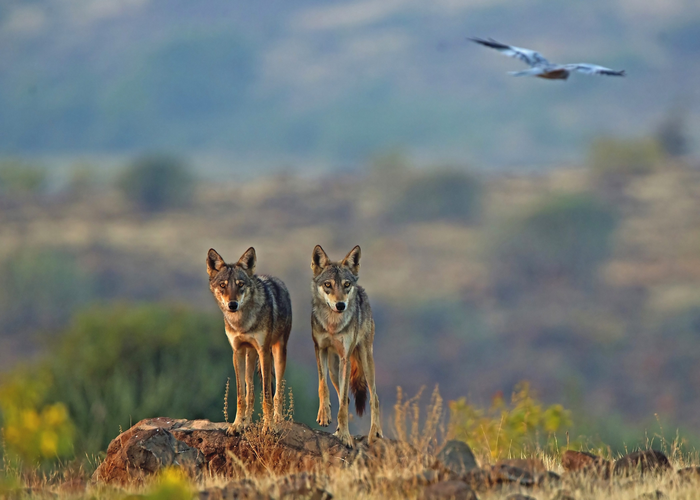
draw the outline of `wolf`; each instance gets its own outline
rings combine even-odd
[[[331,421],[331,406],[326,374],[328,370],[339,399],[338,425],[335,435],[347,446],[352,448],[354,443],[348,427],[349,388],[353,391],[357,415],[364,413],[368,389],[370,394],[371,424],[368,438],[370,443],[383,436],[379,407],[379,399],[376,391],[373,346],[375,327],[367,294],[363,288],[357,284],[361,253],[360,246],[355,246],[340,263],[331,261],[321,246],[317,245],[313,250],[311,268],[313,272],[312,285],[312,309],[311,322],[319,379],[319,407],[317,422],[322,426],[328,426]]]
[[[292,309],[289,293],[284,283],[279,278],[255,274],[257,259],[255,249],[251,246],[235,264],[227,264],[213,248],[209,250],[207,256],[207,270],[209,277],[209,286],[224,317],[225,331],[233,351],[233,364],[236,377],[237,399],[237,410],[234,422],[228,427],[227,434],[239,433],[252,423],[254,404],[254,373],[258,359],[262,381],[263,401],[263,426],[265,430],[274,429],[283,417],[283,404],[282,383],[286,366],[287,346],[292,324]],[[272,415],[272,373],[273,359],[276,382],[276,392],[274,398],[274,415]]]

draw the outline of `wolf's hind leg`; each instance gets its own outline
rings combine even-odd
[[[371,423],[368,439],[370,444],[378,438],[382,438],[383,434],[381,424],[381,416],[379,406],[379,399],[376,391],[375,376],[375,369],[373,357],[372,347],[371,345],[367,348],[359,348],[359,356],[365,376],[370,395]]]
[[[242,431],[245,425],[246,404],[245,397],[245,349],[238,349],[233,351],[233,362],[236,380],[237,398],[237,407],[236,416],[234,422],[230,424],[226,434],[230,435]]]
[[[275,424],[281,422],[284,418],[283,412],[284,396],[284,390],[283,383],[286,366],[287,347],[285,341],[281,339],[278,343],[272,346],[272,354],[274,359],[275,377],[274,415]]]

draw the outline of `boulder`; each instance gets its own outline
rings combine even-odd
[[[555,486],[561,483],[561,477],[556,473],[552,471],[546,471],[537,475],[535,479],[535,484],[539,487],[550,487]]]
[[[613,466],[612,462],[587,452],[568,450],[562,455],[562,467],[568,472],[577,472],[589,474],[595,474],[601,476],[601,478],[608,478]]]
[[[691,467],[686,467],[677,471],[678,477],[682,480],[692,481],[696,481],[700,480],[700,467],[694,466],[689,466]]]
[[[533,458],[529,458],[527,459],[505,459],[499,460],[496,464],[496,466],[500,466],[504,465],[528,471],[532,475],[548,471],[544,463],[541,459]]]
[[[438,464],[450,471],[457,474],[463,474],[479,467],[474,455],[468,444],[462,441],[454,440],[449,440],[443,447],[437,457]]]
[[[365,437],[355,437],[355,449],[350,449],[334,436],[326,432],[314,430],[304,424],[293,422],[283,422],[275,432],[263,433],[257,425],[242,434],[230,436],[226,434],[227,424],[200,420],[190,421],[161,417],[141,421],[115,438],[109,445],[106,458],[92,476],[92,483],[123,484],[140,482],[147,476],[166,466],[177,465],[184,467],[196,475],[202,472],[218,476],[235,478],[247,474],[267,474],[272,473],[280,475],[314,470],[317,465],[332,466],[343,466],[359,461],[369,467],[387,460],[394,460],[398,463],[416,459],[416,452],[406,445],[390,439],[379,440],[370,446]]]
[[[671,469],[671,465],[668,459],[662,452],[655,450],[645,450],[631,453],[620,458],[615,463],[613,471],[615,475],[622,476],[626,476],[634,474],[639,474],[660,473]]]

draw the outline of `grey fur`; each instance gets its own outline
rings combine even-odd
[[[273,357],[277,390],[274,399],[274,423],[282,419],[282,394],[280,389],[286,365],[287,342],[291,331],[292,319],[292,310],[289,292],[282,281],[275,277],[254,274],[257,261],[255,251],[251,246],[234,265],[227,264],[215,250],[211,249],[207,256],[207,268],[210,288],[224,316],[225,331],[232,348],[238,396],[236,418],[229,428],[229,432],[238,432],[251,424],[254,399],[253,382],[254,362],[259,361],[263,384],[263,412],[266,427],[272,427],[272,363]],[[234,302],[237,308],[234,312],[227,306]]]

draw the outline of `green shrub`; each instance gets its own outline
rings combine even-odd
[[[454,170],[442,170],[417,176],[409,182],[405,189],[391,208],[389,214],[390,219],[395,222],[426,222],[442,220],[457,222],[473,222],[478,216],[480,212],[481,192],[481,184],[474,176]]]
[[[141,209],[147,211],[156,211],[185,206],[191,201],[196,181],[184,163],[176,158],[165,156],[147,156],[137,160],[124,171],[118,180],[118,186],[126,198],[133,202]]]
[[[577,287],[593,283],[598,265],[606,259],[611,251],[613,234],[617,224],[617,217],[614,211],[595,197],[581,194],[556,197],[538,206],[528,214],[512,222],[496,239],[496,247],[493,252],[492,269],[498,286],[531,287],[543,282],[566,280]]]
[[[223,335],[221,320],[215,316],[192,312],[183,307],[155,305],[128,306],[111,304],[95,307],[77,315],[68,329],[61,337],[48,363],[53,379],[50,399],[65,403],[78,429],[77,450],[93,453],[105,448],[121,429],[126,429],[141,419],[162,416],[177,418],[201,418],[220,419],[224,386],[231,361],[231,352]]]
[[[222,421],[226,380],[234,377],[231,349],[225,336],[221,315],[195,312],[183,306],[154,304],[136,305],[109,304],[92,307],[76,315],[70,326],[54,343],[49,358],[31,367],[29,382],[47,384],[36,406],[63,404],[76,428],[75,447],[78,456],[106,449],[111,439],[141,419],[163,416],[188,419],[205,418],[214,421]],[[285,377],[289,389],[300,388],[294,393],[295,407],[300,410],[295,419],[311,424],[315,419],[314,402],[304,391],[309,387],[305,373],[289,361]],[[236,386],[232,384],[229,413],[235,414]],[[13,379],[10,373],[0,386],[2,392]]]
[[[600,175],[626,175],[645,174],[654,170],[660,163],[663,156],[661,147],[657,141],[651,138],[635,139],[601,138],[593,142],[589,151],[589,163],[595,174]]]
[[[465,398],[450,402],[450,433],[454,438],[466,441],[475,452],[488,456],[492,459],[519,457],[526,451],[531,451],[542,446],[541,438],[547,439],[571,425],[570,412],[559,405],[553,405],[546,407],[531,394],[529,384],[523,381],[515,387],[509,406],[501,395],[497,395],[488,409],[482,409],[469,404]],[[556,440],[549,443],[556,453]]]

